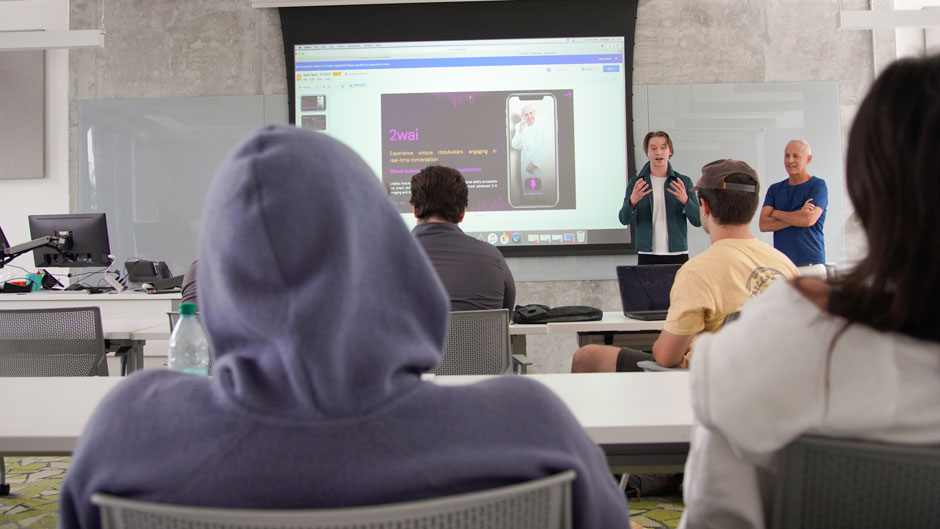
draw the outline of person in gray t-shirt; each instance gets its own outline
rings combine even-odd
[[[412,232],[427,254],[449,294],[452,311],[506,308],[512,310],[515,302],[515,283],[509,267],[496,247],[467,235],[457,225],[462,221],[468,204],[468,189],[462,174],[457,170],[447,167],[432,165],[413,176],[411,183],[411,202],[418,224]]]
[[[198,260],[192,262],[184,275],[181,286],[181,299],[180,303],[197,303],[196,270]]]

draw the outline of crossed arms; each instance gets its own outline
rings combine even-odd
[[[817,206],[812,203],[813,197],[804,202],[803,206],[799,209],[794,211],[785,211],[774,209],[774,206],[764,206],[761,210],[759,221],[759,227],[762,232],[769,232],[778,231],[791,226],[802,227],[806,227],[813,226],[821,216],[823,212],[823,208]]]

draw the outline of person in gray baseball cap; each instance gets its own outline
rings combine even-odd
[[[711,246],[684,264],[677,273],[670,294],[670,304],[663,330],[654,344],[652,354],[628,348],[594,344],[585,346],[576,351],[572,364],[572,372],[637,371],[637,361],[653,359],[664,367],[689,367],[689,353],[695,336],[703,332],[715,332],[724,324],[727,316],[737,312],[748,299],[762,292],[769,283],[780,277],[792,278],[798,275],[797,269],[784,254],[753,236],[750,223],[758,207],[760,184],[756,171],[744,162],[722,158],[702,167],[702,174],[694,188],[700,203],[702,226],[711,239]]]

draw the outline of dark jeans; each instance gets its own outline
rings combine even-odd
[[[683,254],[670,255],[638,254],[638,265],[674,264],[683,264],[689,260],[688,252]]]

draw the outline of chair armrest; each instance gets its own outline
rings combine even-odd
[[[518,354],[512,354],[513,373],[520,374],[524,375],[527,374],[527,367],[533,364],[533,361],[524,355]]]
[[[678,371],[688,371],[684,368],[674,367],[665,367],[651,360],[644,360],[642,361],[638,361],[636,365],[646,372],[655,372]]]

